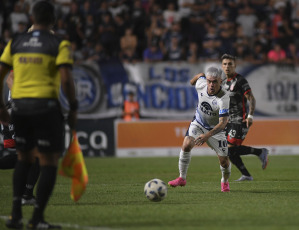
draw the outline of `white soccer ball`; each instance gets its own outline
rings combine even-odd
[[[166,183],[159,179],[152,179],[145,184],[144,189],[144,193],[147,198],[151,201],[156,202],[162,201],[167,195],[167,193],[168,189]]]

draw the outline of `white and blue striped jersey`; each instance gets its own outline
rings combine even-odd
[[[227,92],[221,88],[219,92],[215,95],[209,95],[207,91],[207,81],[205,77],[200,77],[197,81],[195,86],[198,94],[198,104],[196,110],[195,117],[197,122],[202,126],[208,130],[213,129],[219,122],[219,117],[229,116],[229,106],[230,100],[229,96]]]

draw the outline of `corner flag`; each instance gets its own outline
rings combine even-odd
[[[78,140],[76,133],[76,131],[72,131],[72,139],[65,155],[62,160],[61,164],[60,164],[58,173],[63,176],[72,178],[71,195],[72,200],[77,201],[78,201],[84,192],[86,188],[88,181],[88,175],[84,159]]]

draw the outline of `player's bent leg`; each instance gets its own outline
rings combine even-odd
[[[189,136],[186,136],[183,143],[182,148],[180,152],[179,161],[179,169],[180,177],[179,177],[174,180],[168,182],[169,185],[173,187],[181,186],[185,186],[186,184],[186,180],[187,172],[191,159],[191,150],[194,146],[194,138]]]
[[[229,154],[229,158],[232,164],[233,163],[235,165],[242,174],[243,176],[250,177],[253,179],[250,174],[243,162],[239,154],[239,146],[235,146],[231,145],[228,149]]]
[[[221,191],[224,192],[229,192],[230,190],[230,188],[228,180],[231,174],[231,164],[228,157],[226,156],[218,156],[220,164],[220,169],[222,174],[221,183]]]
[[[262,152],[259,156],[260,159],[262,163],[262,169],[266,169],[266,168],[268,164],[268,158],[269,150],[265,148],[262,148]]]

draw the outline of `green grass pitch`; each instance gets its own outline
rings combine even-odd
[[[45,214],[46,220],[53,223],[61,223],[64,229],[104,230],[115,229],[184,230],[192,229],[209,230],[247,230],[251,229],[260,230],[299,230],[299,155],[294,156],[270,156],[267,170],[261,170],[261,164],[258,158],[254,156],[242,157],[255,180],[249,182],[233,182],[241,176],[233,165],[230,181],[231,192],[227,193],[220,192],[220,182],[221,174],[217,157],[193,157],[189,169],[186,187],[168,188],[168,195],[164,201],[156,203],[151,202],[145,197],[143,192],[144,184],[149,180],[155,178],[161,179],[167,183],[178,176],[178,157],[144,158],[85,158],[89,176],[89,183],[86,191],[77,204],[70,199],[70,179],[58,176],[56,185]],[[12,170],[0,170],[0,229],[6,229],[4,225],[5,219],[10,214],[12,198]],[[23,211],[25,223],[30,219],[33,208],[24,206]]]

